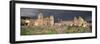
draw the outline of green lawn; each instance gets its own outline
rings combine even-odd
[[[91,32],[91,29],[89,28],[80,27],[74,26],[61,26],[63,27],[55,26],[31,26],[33,27],[22,26],[21,29],[21,35],[36,35],[49,34],[60,34],[64,33],[62,34],[67,33],[82,33]]]

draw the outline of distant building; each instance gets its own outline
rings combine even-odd
[[[79,18],[75,17],[74,16],[74,20],[66,21],[64,21],[60,22],[64,25],[73,26],[78,26],[87,27],[88,25],[87,21],[86,21],[81,17],[79,15]]]
[[[88,25],[87,21],[85,21],[80,15],[78,19],[77,17],[75,21],[74,19],[74,25],[85,27],[89,26]]]
[[[60,21],[60,23],[55,23],[55,25],[60,25],[73,26],[80,26],[85,27],[89,26],[89,22],[88,24],[87,21],[86,21],[81,17],[79,15],[78,19],[77,17],[74,17],[74,20],[72,20]]]
[[[69,21],[68,20],[64,21],[60,20],[62,21],[58,21],[60,22],[58,23],[55,22],[54,24],[54,18],[55,17],[51,16],[44,18],[42,13],[40,13],[39,12],[38,17],[37,19],[29,19],[25,20],[25,23],[27,23],[27,26],[40,26],[44,25],[51,26],[56,25],[61,26],[61,25],[74,26],[78,26],[87,27],[88,25],[87,21],[85,21],[80,15],[77,19],[77,17],[74,17],[74,19]]]
[[[26,25],[27,23],[27,26],[35,26],[48,25],[53,26],[54,24],[54,18],[55,17],[51,16],[44,18],[42,13],[40,13],[39,12],[38,17],[37,19],[25,19],[24,23],[25,22]]]

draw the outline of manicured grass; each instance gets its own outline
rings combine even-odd
[[[34,26],[32,27],[21,27],[21,35],[31,35],[44,34],[52,34],[57,33],[53,27],[44,26],[38,27],[40,26]]]
[[[60,34],[64,33],[62,34],[69,33],[84,33],[91,32],[91,29],[89,28],[84,27],[70,26],[60,26],[62,27],[56,26],[34,26],[30,27],[26,26],[22,26],[21,29],[21,35],[36,35],[49,34]]]
[[[83,27],[73,26],[69,26],[66,30],[65,28],[66,33],[82,33],[91,32],[91,29],[89,28]]]

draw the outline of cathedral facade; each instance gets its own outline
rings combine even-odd
[[[26,18],[25,23],[27,23],[27,26],[41,26],[45,25],[52,26],[54,25],[54,18],[55,17],[51,16],[44,18],[42,13],[39,13],[37,19],[27,19]]]
[[[24,20],[27,25],[25,26],[42,26],[46,25],[47,26],[60,25],[61,27],[61,25],[74,26],[78,26],[87,27],[88,25],[87,21],[86,21],[81,17],[79,15],[78,19],[77,17],[74,17],[74,19],[69,21],[65,20],[67,21],[58,21],[61,23],[54,23],[54,16],[44,17],[46,18],[44,18],[42,13],[39,13],[37,19],[30,19]]]
[[[51,16],[44,18],[42,13],[39,13],[38,17],[34,23],[35,26],[48,25],[49,25],[53,26],[54,24],[54,18],[55,17]]]

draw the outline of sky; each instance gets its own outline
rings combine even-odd
[[[54,16],[55,21],[56,20],[60,19],[65,20],[73,20],[75,16],[76,17],[79,17],[80,16],[86,20],[89,21],[87,20],[91,21],[92,16],[92,12],[91,11],[87,11],[73,10],[61,10],[47,9],[43,9],[29,8],[22,8],[20,9],[21,13],[20,11],[21,16],[35,17],[37,17],[40,12],[44,14],[43,15],[44,17],[51,16],[51,15]]]

